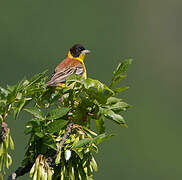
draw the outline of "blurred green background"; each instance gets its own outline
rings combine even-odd
[[[111,1],[105,0],[79,1],[43,0],[19,0],[17,1],[1,1],[0,10],[0,85],[5,86],[8,84],[12,85],[25,76],[29,78],[34,74],[49,69],[49,74],[51,74],[54,68],[66,54],[68,49],[75,43],[80,43],[93,52],[85,59],[89,77],[98,79],[106,83],[110,81],[112,71],[123,58],[131,57],[135,59],[128,72],[129,77],[122,83],[131,87],[123,96],[128,102],[134,106],[125,116],[129,125],[129,129],[119,128],[111,124],[107,124],[107,128],[112,132],[118,132],[117,136],[101,145],[99,154],[96,155],[100,169],[95,175],[95,180],[108,180],[113,179],[134,180],[182,180],[182,158],[181,127],[182,123],[181,118],[181,96],[182,38],[182,0],[115,0]],[[19,166],[24,154],[24,150],[27,139],[23,134],[26,117],[22,116],[17,120],[9,119],[9,125],[12,129],[12,133],[15,141],[15,151],[12,152],[14,160],[11,172]],[[26,177],[20,178],[20,180],[29,179]]]

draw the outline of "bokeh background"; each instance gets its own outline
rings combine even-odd
[[[64,1],[56,0],[52,1],[46,0],[33,0],[29,1],[21,0],[16,1],[1,1],[0,10],[0,85],[4,87],[8,84],[12,85],[25,76],[29,78],[34,74],[49,69],[49,76],[54,68],[65,55],[68,49],[75,43],[80,43],[93,52],[87,57],[86,62],[89,77],[98,79],[107,83],[110,81],[112,71],[122,59],[130,57],[135,59],[128,72],[129,76],[123,83],[132,87],[123,95],[126,101],[134,106],[124,115],[129,125],[128,129],[120,128],[109,123],[107,125],[108,130],[119,134],[109,141],[100,146],[100,152],[96,155],[100,169],[95,175],[95,180],[108,180],[112,179],[135,180],[182,180],[182,144],[181,140],[182,134],[181,130],[182,126],[181,112],[182,98],[181,91],[182,83],[181,79],[182,55],[182,0],[120,0]],[[9,125],[12,129],[16,150],[12,152],[14,160],[11,172],[17,168],[22,160],[27,139],[23,134],[26,116],[21,116],[18,120],[9,119]],[[27,177],[23,177],[19,180],[30,179]]]

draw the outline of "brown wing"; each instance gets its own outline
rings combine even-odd
[[[67,57],[64,61],[63,61],[57,66],[53,75],[51,79],[51,80],[46,83],[47,86],[57,86],[62,83],[65,83],[67,77],[73,74],[83,75],[84,73],[84,68],[82,63],[77,60],[73,59],[71,59]]]

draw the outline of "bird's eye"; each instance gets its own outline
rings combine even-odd
[[[81,52],[81,48],[79,48],[78,47],[77,52]]]
[[[84,50],[84,48],[80,47],[79,50],[80,52]]]

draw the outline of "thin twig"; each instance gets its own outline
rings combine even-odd
[[[73,126],[73,123],[74,122],[70,121],[67,126],[66,128],[66,132],[65,132],[61,142],[60,143],[56,154],[58,154],[62,149],[63,145],[70,134]]]
[[[31,164],[28,164],[28,165],[24,167],[20,167],[13,173],[8,177],[8,180],[16,180],[16,178],[19,178],[17,177],[22,176],[29,172],[33,164],[29,163]]]
[[[61,152],[63,146],[66,140],[70,134],[73,127],[73,123],[71,120],[67,125],[66,130],[60,143],[57,151],[55,155],[51,157],[48,157],[47,160],[47,164],[48,162],[49,166],[52,166],[53,162],[56,158],[59,153],[60,152]]]
[[[73,123],[74,122],[70,121],[67,126],[66,129],[66,131],[63,136],[62,140],[59,145],[58,149],[56,153],[53,157],[50,157],[46,159],[48,164],[50,165],[48,166],[51,166],[57,155],[62,149],[63,146],[66,140],[70,134],[73,127]],[[16,178],[20,177],[18,176],[22,176],[27,173],[28,173],[33,165],[34,164],[28,164],[28,165],[24,167],[20,167],[13,173],[8,177],[8,180],[16,180]]]

